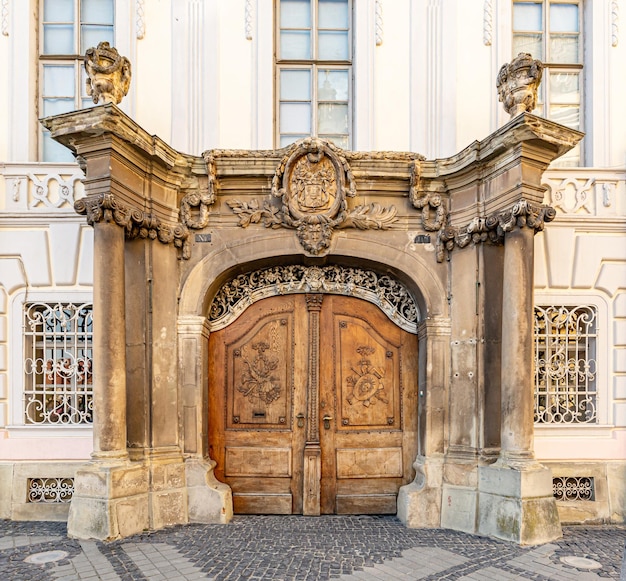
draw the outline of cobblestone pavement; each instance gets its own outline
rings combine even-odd
[[[344,581],[421,580],[499,581],[520,580],[586,581],[619,578],[626,537],[626,527],[607,526],[589,527],[565,527],[563,539],[539,547],[521,548],[513,544],[447,530],[407,529],[395,517],[385,516],[236,516],[230,525],[197,525],[179,526],[110,543],[67,539],[65,523],[0,521],[0,581],[84,581],[105,581],[294,580],[307,581],[333,579]]]

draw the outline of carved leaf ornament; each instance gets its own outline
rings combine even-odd
[[[329,247],[334,229],[351,227],[361,229],[386,229],[397,220],[395,206],[383,207],[379,204],[359,205],[348,211],[347,199],[356,196],[355,181],[347,161],[341,150],[329,142],[316,138],[307,138],[292,145],[279,165],[272,181],[272,196],[281,200],[283,206],[279,208],[265,200],[262,205],[256,200],[249,202],[229,201],[228,205],[239,218],[239,225],[245,227],[255,223],[260,223],[269,228],[285,227],[294,229],[303,248],[312,255],[322,255]]]
[[[222,286],[214,298],[210,307],[208,317],[212,332],[224,328],[242,314],[248,306],[261,299],[278,295],[308,293],[326,293],[357,297],[377,305],[398,326],[412,333],[416,333],[419,319],[419,310],[412,296],[404,285],[388,275],[382,275],[369,270],[332,265],[321,267],[313,266],[292,265],[273,267],[254,271],[237,276]]]

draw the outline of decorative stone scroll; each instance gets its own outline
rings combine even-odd
[[[90,47],[85,54],[85,69],[87,74],[86,83],[86,95],[91,96],[95,105],[101,101],[105,104],[110,103],[119,104],[124,96],[128,93],[131,79],[131,65],[129,60],[119,54],[117,50],[107,42],[100,42],[97,47]]]
[[[388,275],[382,275],[370,270],[343,267],[334,265],[321,267],[313,266],[292,265],[273,267],[254,271],[237,276],[222,287],[214,298],[208,316],[212,332],[225,327],[241,315],[248,306],[259,300],[276,295],[310,293],[323,293],[344,295],[360,298],[377,305],[398,326],[412,333],[416,333],[419,316],[419,310],[413,298],[405,286]]]
[[[537,92],[542,78],[543,64],[528,53],[520,53],[516,58],[502,66],[497,77],[497,88],[499,95],[499,99],[503,104],[505,110],[512,118],[524,112],[531,112],[535,109],[537,100]]]
[[[440,195],[423,190],[420,178],[421,172],[421,159],[414,159],[411,165],[411,180],[410,185],[409,198],[413,206],[417,209],[421,209],[422,226],[427,231],[437,231],[441,229],[445,222],[447,215],[445,205]],[[434,218],[431,218],[431,210],[435,213]]]
[[[209,217],[209,206],[215,203],[217,187],[217,171],[214,157],[211,151],[203,153],[207,169],[207,174],[208,182],[206,188],[199,188],[186,194],[182,199],[180,205],[180,214],[181,220],[188,228],[195,229],[203,229],[208,225]]]
[[[113,222],[124,228],[128,239],[142,238],[157,239],[162,243],[167,244],[173,243],[181,252],[182,258],[189,259],[190,255],[190,245],[188,240],[189,232],[184,225],[169,226],[164,224],[156,217],[135,208],[126,207],[117,200],[113,194],[99,194],[85,197],[75,202],[74,209],[79,215],[86,215],[88,224],[93,225],[99,222]]]
[[[387,229],[397,219],[395,206],[384,207],[379,204],[359,205],[348,211],[347,198],[356,196],[355,182],[348,163],[341,150],[329,142],[316,138],[307,138],[293,144],[280,162],[272,181],[272,196],[281,199],[282,204],[280,208],[266,200],[261,206],[258,200],[244,202],[237,200],[227,203],[239,217],[239,226],[246,227],[253,223],[262,223],[266,227],[277,228],[282,227],[295,229],[300,243],[307,252],[314,255],[321,255],[329,248],[334,228]]]
[[[437,242],[437,262],[443,262],[445,254],[445,250],[450,251],[456,246],[463,248],[472,243],[489,242],[500,245],[504,239],[504,233],[511,231],[516,227],[527,227],[532,228],[537,232],[543,230],[545,223],[550,222],[556,217],[556,210],[550,206],[542,205],[534,205],[527,201],[522,199],[509,210],[486,217],[476,217],[467,225],[463,227],[447,227],[439,231]]]

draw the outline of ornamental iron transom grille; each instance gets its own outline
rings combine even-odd
[[[597,365],[596,361],[597,323],[597,312],[594,306],[582,305],[580,306],[536,306],[534,325],[535,357],[535,388],[534,419],[537,424],[568,424],[597,423]]]
[[[24,342],[25,346],[24,365],[25,382],[24,395],[24,420],[26,424],[64,425],[91,424],[93,417],[92,381],[93,377],[93,328],[92,305],[88,303],[77,305],[70,303],[47,304],[43,303],[29,303],[24,306]]]
[[[553,477],[553,495],[557,501],[595,501],[595,485],[593,477]]]
[[[74,478],[68,477],[48,477],[46,478],[28,478],[28,492],[27,503],[70,503],[74,492]]]

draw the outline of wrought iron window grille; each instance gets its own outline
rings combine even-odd
[[[93,417],[93,330],[92,305],[88,303],[78,305],[70,303],[49,304],[37,302],[26,304],[24,308],[24,342],[25,346],[24,363],[24,423],[31,425],[72,425],[91,424]]]
[[[593,477],[553,477],[553,495],[557,501],[595,501],[595,483]]]
[[[598,422],[597,365],[596,357],[597,341],[597,311],[594,306],[581,305],[577,306],[536,306],[534,324],[535,358],[535,386],[534,421],[540,424],[594,424]]]
[[[56,503],[69,503],[72,498],[74,490],[74,478],[51,477],[45,478],[28,478],[28,484],[27,503],[45,503],[49,504]]]

